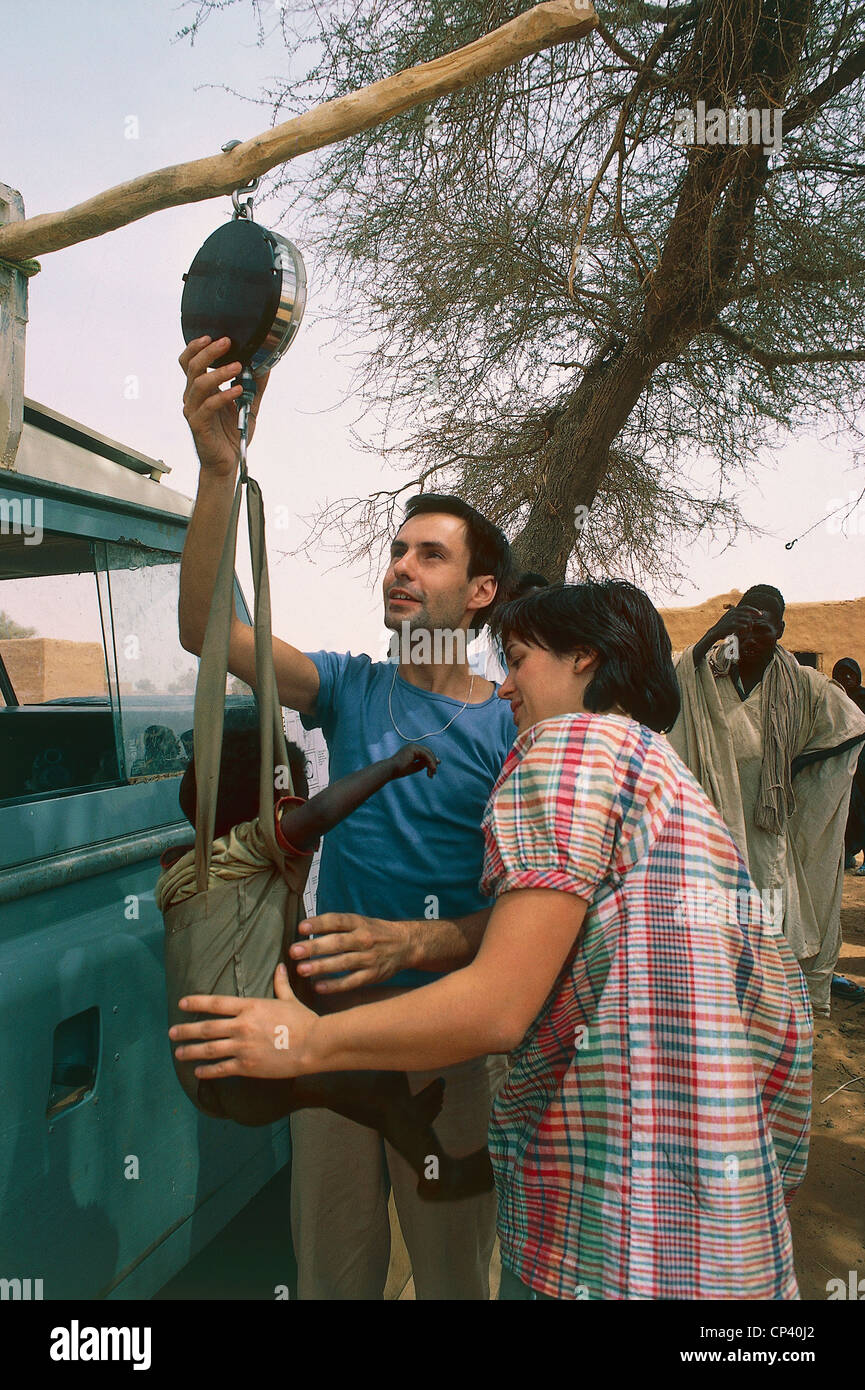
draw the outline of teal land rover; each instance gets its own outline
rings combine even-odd
[[[287,1163],[288,1123],[253,1131],[208,1119],[190,1106],[174,1076],[167,1036],[162,921],[153,899],[161,852],[193,837],[178,808],[178,783],[190,750],[196,659],[181,648],[177,633],[179,562],[191,503],[160,481],[166,467],[32,402],[27,402],[14,468],[0,470],[0,1133],[0,1284],[5,1296],[53,1299],[150,1298],[170,1283]],[[252,709],[252,692],[230,679],[227,704]],[[238,612],[249,620],[238,588]]]

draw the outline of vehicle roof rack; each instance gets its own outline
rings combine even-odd
[[[140,475],[147,476],[158,482],[163,475],[172,470],[161,460],[157,460],[138,452],[30,399],[25,397],[24,404],[24,421],[48,433],[86,448],[91,452],[103,456]]]

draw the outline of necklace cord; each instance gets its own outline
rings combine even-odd
[[[446,731],[455,721],[465,709],[471,698],[475,676],[472,675],[468,694],[464,703],[452,718],[442,728],[417,736],[407,736],[399,728],[395,720],[392,707],[392,698],[399,667],[395,665],[392,681],[388,696],[388,710],[394,730],[403,741],[409,743],[417,743],[431,737],[436,736]]]

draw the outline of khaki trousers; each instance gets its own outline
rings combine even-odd
[[[388,1202],[391,1189],[412,1267],[416,1299],[481,1300],[489,1299],[489,1266],[495,1237],[496,1193],[451,1202],[431,1203],[417,1197],[417,1177],[407,1163],[374,1131],[327,1111],[306,1109],[291,1116],[292,1162],[291,1215],[293,1241],[298,1265],[298,1297],[304,1300],[381,1300],[387,1279],[390,1254]],[[440,1075],[446,1080],[444,1103],[434,1127],[445,1151],[461,1157],[486,1144],[491,1102],[506,1073],[506,1058],[495,1056],[421,1073],[409,1073],[409,1084],[413,1094]]]

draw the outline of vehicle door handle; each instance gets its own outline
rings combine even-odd
[[[46,1114],[47,1118],[53,1118],[81,1102],[95,1087],[99,1061],[101,1038],[100,1008],[94,1006],[64,1020],[55,1026],[51,1076]]]

